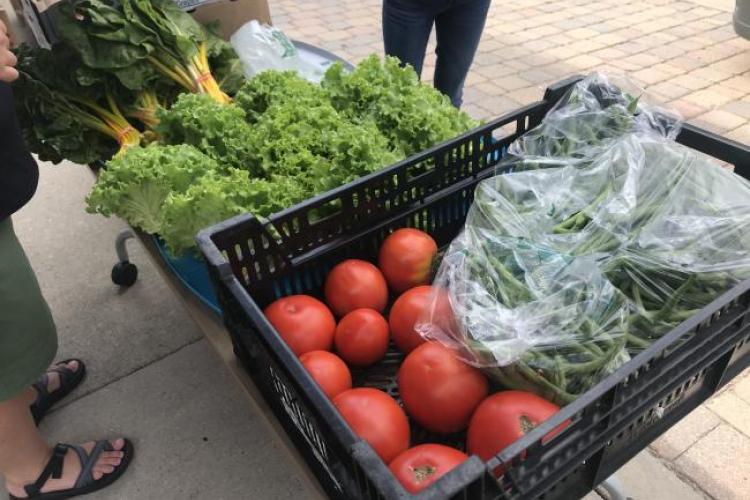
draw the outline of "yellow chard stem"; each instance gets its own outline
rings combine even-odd
[[[173,80],[182,86],[182,87],[191,92],[196,92],[197,90],[192,79],[188,77],[182,69],[177,67],[171,68],[167,66],[151,55],[148,59],[161,73]]]
[[[105,97],[112,113],[112,114],[118,122],[120,122],[123,124],[128,124],[127,119],[123,115],[118,106],[113,96],[108,92],[107,92]]]
[[[111,96],[107,94],[107,99],[111,107],[113,107],[114,113],[100,106],[91,99],[59,93],[63,97],[72,103],[64,108],[82,123],[93,130],[95,130],[117,141],[120,145],[120,151],[127,147],[140,143],[140,132],[132,127],[122,115],[120,115],[115,103]],[[94,115],[88,112],[79,106],[84,106],[94,112]]]
[[[124,114],[128,117],[137,119],[152,131],[160,123],[156,115],[159,104],[155,91],[151,89],[139,91],[135,105],[128,107],[124,109]]]
[[[87,107],[93,111],[106,121],[116,122],[117,118],[113,113],[102,107],[94,101],[90,99],[75,97],[77,96],[69,96],[70,99],[83,105]]]
[[[112,111],[103,108],[91,100],[78,100],[90,108],[99,115],[101,120],[112,130],[112,134],[107,134],[117,140],[121,147],[118,154],[126,148],[140,143],[140,132],[131,125],[121,113],[114,99],[108,92],[105,97]]]
[[[191,92],[198,92],[194,80],[191,76],[189,69],[181,66],[177,66],[179,67],[175,67],[175,71],[177,71],[181,78],[186,81],[190,82]]]
[[[207,70],[209,69],[209,65],[207,55],[207,47],[204,41],[199,44],[199,60],[203,67],[201,69]]]
[[[118,140],[118,137],[115,131],[108,125],[99,119],[89,114],[77,109],[69,109],[68,111],[80,121],[90,128],[108,136],[113,139]]]
[[[193,66],[197,69],[198,77],[197,83],[202,89],[202,91],[208,94],[219,103],[227,103],[231,102],[231,98],[222,91],[211,72],[209,63],[207,57],[207,48],[205,43],[198,44],[198,53],[192,59]]]

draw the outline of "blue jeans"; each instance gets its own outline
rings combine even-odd
[[[454,106],[460,107],[465,79],[472,62],[481,37],[491,0],[383,0],[383,35],[386,55],[397,56],[404,64],[410,64],[421,77],[427,43],[434,23],[436,31],[437,45],[436,49],[437,59],[434,77],[434,87],[449,97]]]

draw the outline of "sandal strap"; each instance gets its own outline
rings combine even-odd
[[[37,393],[35,400],[33,404],[38,405],[40,401],[50,396],[48,389],[49,381],[49,377],[47,373],[44,373],[39,379],[31,385],[36,389]]]
[[[98,460],[100,454],[105,451],[112,451],[113,449],[109,441],[107,440],[97,441],[90,454],[87,454],[83,448],[77,445],[69,446],[75,450],[81,462],[82,469],[76,482],[73,488],[81,488],[89,485],[95,482],[92,473],[93,468]]]
[[[46,410],[47,408],[43,406],[43,402],[48,401],[52,394],[48,391],[49,382],[49,374],[53,372],[58,374],[60,380],[58,389],[52,392],[56,392],[64,388],[79,372],[82,368],[82,362],[77,359],[69,359],[71,360],[62,361],[52,366],[36,381],[32,385],[37,391],[35,400],[32,404],[32,413]],[[78,361],[79,365],[78,370],[74,371],[64,365],[72,361]]]
[[[78,361],[78,360],[70,359],[72,360],[63,361],[54,365],[49,368],[45,374],[47,377],[50,372],[58,373],[60,380],[60,386],[62,386],[75,376],[81,368],[81,362],[79,361],[79,368],[75,371],[67,367],[66,364],[72,361]]]
[[[47,463],[45,467],[35,482],[24,487],[24,489],[28,497],[33,497],[39,494],[42,488],[50,477],[57,479],[61,478],[62,474],[64,459],[67,452],[67,445],[58,443],[54,448],[52,456]]]

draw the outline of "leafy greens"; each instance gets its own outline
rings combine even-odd
[[[382,64],[374,55],[350,75],[338,64],[329,69],[322,86],[307,81],[294,72],[266,71],[245,82],[236,56],[228,44],[175,8],[169,0],[124,0],[116,5],[97,0],[63,0],[55,12],[63,41],[51,50],[30,51],[22,56],[19,108],[28,144],[44,159],[92,162],[120,151],[107,163],[87,200],[89,212],[121,216],[134,226],[161,236],[176,255],[192,249],[197,230],[244,211],[262,218],[385,167],[410,154],[467,130],[475,123],[434,90],[421,85],[413,71],[390,59]],[[194,78],[204,62],[210,60],[224,89],[236,95],[232,103]],[[141,133],[127,122],[125,116],[137,120],[145,131]],[[64,65],[77,69],[64,72]]]
[[[359,64],[353,72],[347,73],[341,64],[334,64],[327,72],[321,84],[335,108],[352,119],[362,121],[373,120],[381,133],[387,137],[392,148],[401,151],[407,156],[414,154],[475,127],[478,123],[451,105],[449,99],[431,86],[422,85],[413,69],[401,66],[398,59],[387,56],[383,62],[375,55],[371,55]]]
[[[245,114],[239,106],[221,104],[204,94],[181,94],[169,110],[160,109],[157,113],[159,124],[155,129],[161,134],[162,142],[168,144],[191,144],[224,166],[242,169],[251,167],[249,162],[253,146],[252,129],[245,119]],[[258,172],[252,169],[253,175]]]
[[[78,53],[86,66],[111,72],[127,88],[134,90],[149,88],[160,75],[168,78],[189,92],[206,93],[219,102],[228,102],[229,98],[219,87],[209,67],[207,41],[209,37],[203,27],[188,14],[184,12],[171,0],[122,0],[114,5],[101,0],[66,0],[53,5],[49,10],[49,15],[61,40]]]
[[[204,94],[221,103],[230,101],[225,93],[234,94],[244,81],[241,64],[232,47],[213,33],[218,29],[215,25],[203,27],[169,0],[125,0],[115,3],[99,0],[63,0],[49,9],[48,14],[58,40],[49,50],[22,46],[16,50],[22,77],[14,84],[16,106],[28,148],[42,159],[57,163],[65,159],[80,163],[90,163],[108,158],[127,147],[156,139],[153,131],[158,125],[157,109],[170,106],[181,90]],[[209,65],[214,67],[217,81]]]
[[[87,199],[89,213],[95,212],[107,216],[115,214],[126,219],[131,224],[151,233],[158,233],[162,231],[161,215],[164,202],[169,194],[185,192],[195,181],[203,176],[215,173],[218,169],[217,163],[192,146],[186,145],[163,146],[154,144],[144,147],[134,147],[108,162],[106,168],[99,173],[98,180]]]

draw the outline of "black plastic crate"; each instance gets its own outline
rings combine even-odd
[[[302,292],[320,297],[327,270],[348,257],[375,260],[380,244],[391,231],[405,226],[427,230],[441,247],[449,243],[463,226],[477,183],[490,175],[509,144],[536,124],[577,78],[572,78],[547,89],[543,101],[537,102],[393,166],[284,211],[261,223],[249,214],[236,217],[201,232],[197,240],[209,266],[236,354],[330,496],[340,498],[411,498],[369,446],[357,438],[265,318],[261,310],[278,297]],[[475,456],[419,494],[419,498],[485,499],[576,498],[584,495],[750,364],[750,280],[720,297],[537,428],[485,464]],[[688,125],[683,130],[677,141],[735,166],[736,173],[750,178],[750,148]],[[365,372],[354,372],[355,384],[378,387],[398,398],[395,375],[402,356],[393,348],[382,362]],[[412,424],[412,441],[460,444],[464,436],[434,437]],[[548,442],[541,438],[568,418],[573,423]],[[324,205],[335,212],[321,220],[311,220],[310,213]],[[502,462],[507,472],[497,481],[489,472]]]

